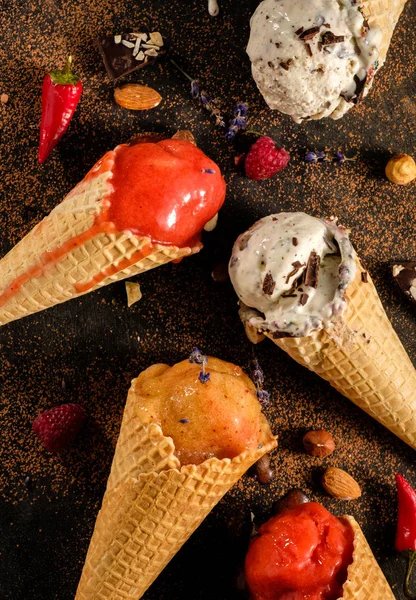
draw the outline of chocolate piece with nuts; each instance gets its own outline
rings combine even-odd
[[[402,261],[394,264],[392,269],[394,278],[400,287],[407,296],[416,303],[416,261]]]
[[[112,35],[97,39],[98,46],[104,62],[109,78],[113,81],[138,69],[154,63],[156,59],[166,53],[168,44],[166,39],[162,37],[158,31],[152,32],[130,32],[116,35]]]

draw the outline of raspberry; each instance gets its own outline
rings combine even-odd
[[[282,148],[276,148],[275,143],[270,137],[265,136],[258,139],[251,147],[245,159],[245,171],[248,178],[255,180],[261,180],[270,178],[285,167],[289,163],[290,156],[288,152]]]
[[[41,440],[47,450],[54,452],[58,452],[68,446],[80,429],[86,417],[84,409],[79,404],[64,404],[40,413],[34,421],[32,425],[32,429]]]

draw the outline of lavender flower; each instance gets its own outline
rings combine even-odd
[[[234,109],[234,117],[230,123],[230,124],[224,137],[230,142],[234,138],[238,131],[245,128],[247,123],[247,103],[238,103]]]
[[[337,163],[337,164],[341,164],[346,161],[352,161],[356,160],[356,156],[352,157],[348,157],[341,153],[342,152],[337,152],[334,154],[333,161]]]
[[[210,373],[206,373],[205,369],[208,359],[206,355],[203,355],[196,346],[191,353],[189,357],[189,362],[192,364],[197,364],[201,366],[202,370],[199,375],[199,381],[203,384],[208,382],[210,378]]]
[[[223,127],[225,127],[225,123],[223,119],[219,109],[216,105],[215,102],[201,86],[199,80],[191,78],[171,57],[170,62],[190,81],[191,85],[191,94],[194,99],[200,101],[203,107],[207,110],[214,116],[216,121],[216,125]]]
[[[257,360],[254,356],[250,364],[251,369],[250,376],[252,380],[256,387],[256,394],[259,401],[264,408],[268,405],[270,399],[269,394],[266,390],[263,389],[264,379],[264,374]]]
[[[305,157],[305,161],[311,163],[315,163],[319,161],[319,160],[324,161],[326,161],[326,156],[325,152],[319,151],[318,152],[308,151]]]

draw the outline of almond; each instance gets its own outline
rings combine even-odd
[[[361,488],[354,478],[345,471],[335,467],[329,467],[324,473],[322,479],[322,484],[327,493],[333,497],[338,499],[347,500],[355,499],[361,496]]]
[[[189,142],[196,146],[196,141],[191,131],[187,130],[178,130],[172,137],[172,139],[176,139],[188,141]]]
[[[132,110],[148,110],[158,106],[162,99],[161,95],[155,90],[147,86],[136,84],[128,84],[115,89],[114,96],[115,102],[124,108]]]

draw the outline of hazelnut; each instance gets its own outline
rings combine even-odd
[[[331,434],[324,430],[314,430],[309,432],[303,437],[303,442],[306,452],[312,456],[322,458],[329,456],[335,449],[335,443]]]
[[[397,154],[391,158],[387,164],[385,170],[387,178],[393,183],[401,185],[406,185],[413,181],[416,177],[416,164],[413,158],[406,154]]]
[[[271,482],[274,477],[274,472],[270,466],[270,459],[267,453],[256,462],[254,466],[256,475],[259,482],[263,484],[267,484]]]
[[[306,494],[300,489],[297,488],[290,491],[280,499],[273,504],[273,513],[277,514],[287,509],[291,509],[310,501]]]

